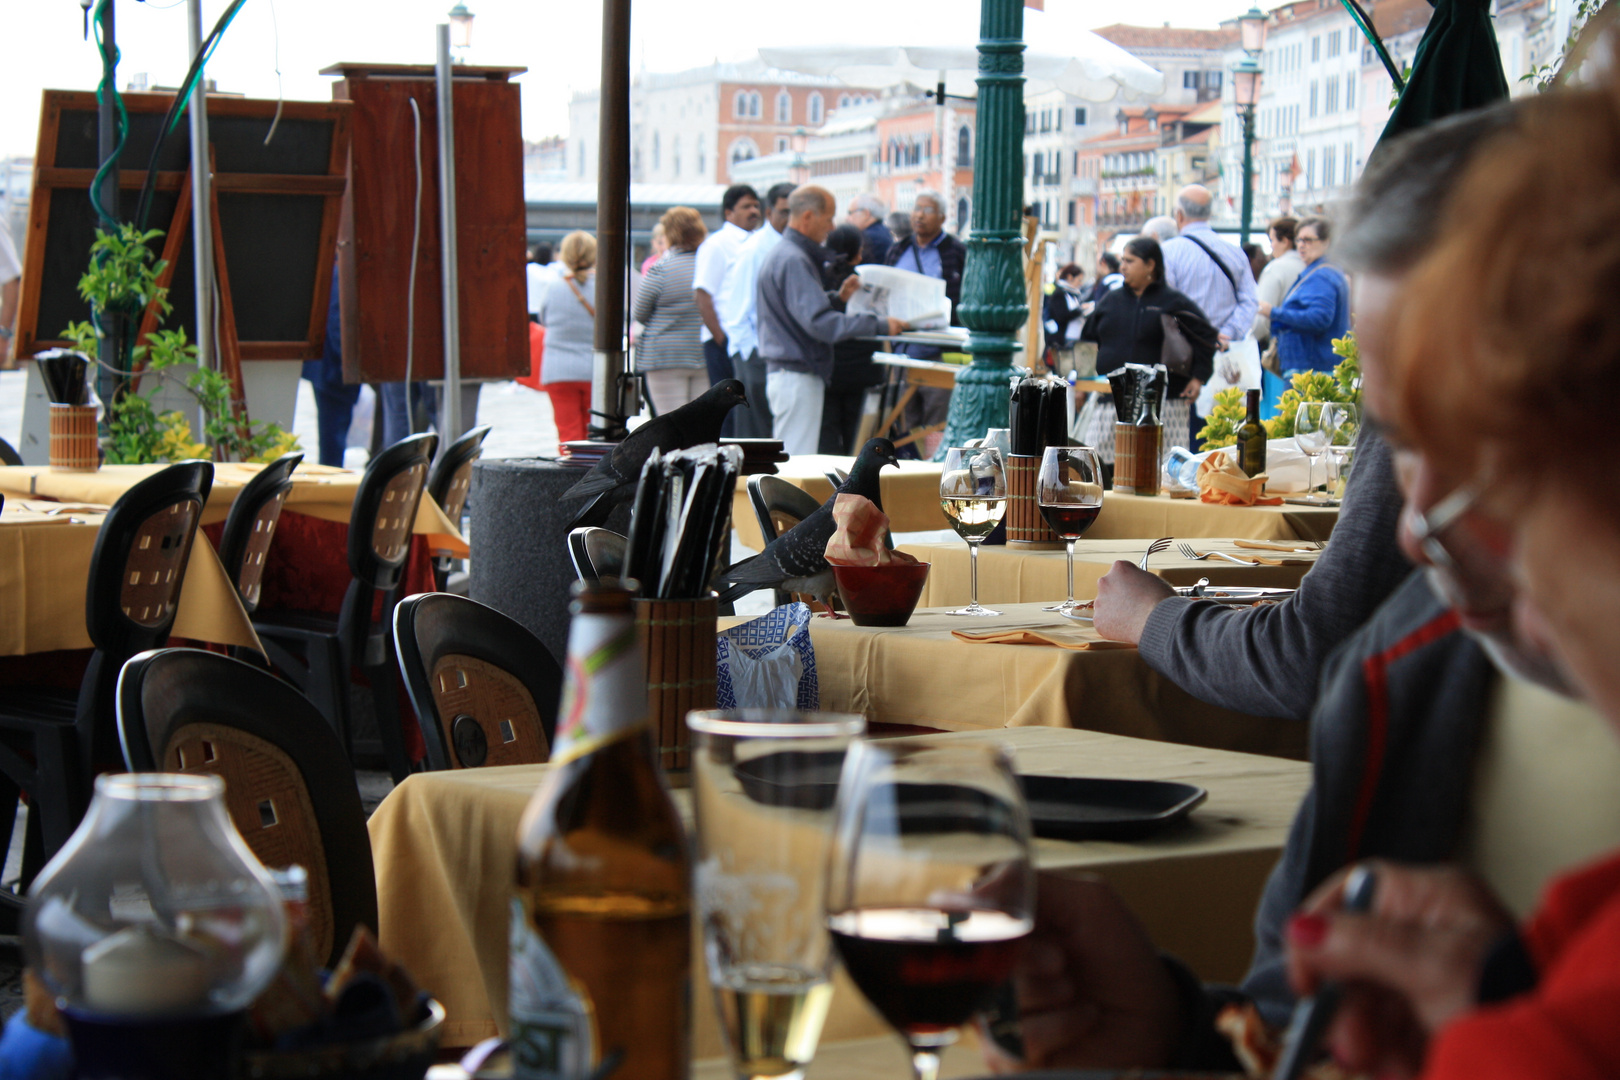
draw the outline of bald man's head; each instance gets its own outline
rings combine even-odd
[[[789,198],[790,226],[818,244],[824,242],[832,228],[835,210],[835,200],[831,193],[824,188],[812,185],[804,185],[794,190]]]
[[[1175,218],[1179,227],[1190,221],[1205,221],[1209,219],[1212,207],[1212,196],[1209,190],[1203,186],[1194,184],[1183,188],[1177,195]]]

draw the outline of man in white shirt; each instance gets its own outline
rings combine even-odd
[[[766,193],[765,223],[748,236],[725,276],[716,306],[721,313],[726,347],[735,377],[744,382],[749,403],[734,410],[738,438],[772,438],[772,416],[768,402],[765,365],[758,357],[756,286],[760,268],[769,252],[780,240],[789,220],[789,200],[794,188],[793,183],[783,182],[772,186]]]
[[[723,322],[726,314],[719,310],[718,304],[727,271],[735,260],[743,243],[760,224],[762,211],[757,192],[747,184],[736,184],[727,189],[722,198],[723,225],[700,245],[696,257],[693,281],[695,302],[703,324],[700,334],[708,375],[712,386],[733,376]],[[723,436],[734,437],[736,433],[735,413],[727,417],[722,429]]]
[[[553,262],[553,249],[550,243],[542,241],[533,246],[530,260],[526,265],[527,305],[530,316],[538,316],[546,293],[552,283],[560,279],[560,272]]]
[[[9,369],[14,366],[12,350],[18,306],[22,267],[3,216],[0,214],[0,368]]]

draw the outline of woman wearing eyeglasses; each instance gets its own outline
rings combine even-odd
[[[1300,222],[1296,234],[1297,251],[1305,267],[1282,302],[1274,306],[1264,303],[1259,304],[1258,315],[1269,316],[1271,329],[1277,341],[1277,354],[1283,380],[1289,380],[1295,372],[1307,370],[1332,371],[1338,362],[1332,348],[1333,339],[1344,337],[1350,327],[1350,301],[1348,285],[1344,275],[1328,258],[1330,243],[1330,226],[1325,218],[1313,217]]]

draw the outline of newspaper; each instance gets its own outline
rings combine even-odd
[[[855,268],[863,286],[849,299],[846,310],[851,314],[872,314],[881,317],[891,316],[903,320],[911,330],[946,329],[951,324],[951,303],[945,293],[945,282],[941,279],[893,267],[874,264],[864,264]]]

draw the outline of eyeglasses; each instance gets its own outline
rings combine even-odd
[[[1411,511],[1407,528],[1429,562],[1446,573],[1463,595],[1452,599],[1474,611],[1486,612],[1507,610],[1514,600],[1514,589],[1509,568],[1510,545],[1506,529],[1486,515],[1476,513],[1488,486],[1481,480],[1466,484],[1432,505],[1426,512]]]
[[[1320,243],[1321,241],[1318,237],[1312,236],[1299,235],[1296,242],[1301,245]]]

